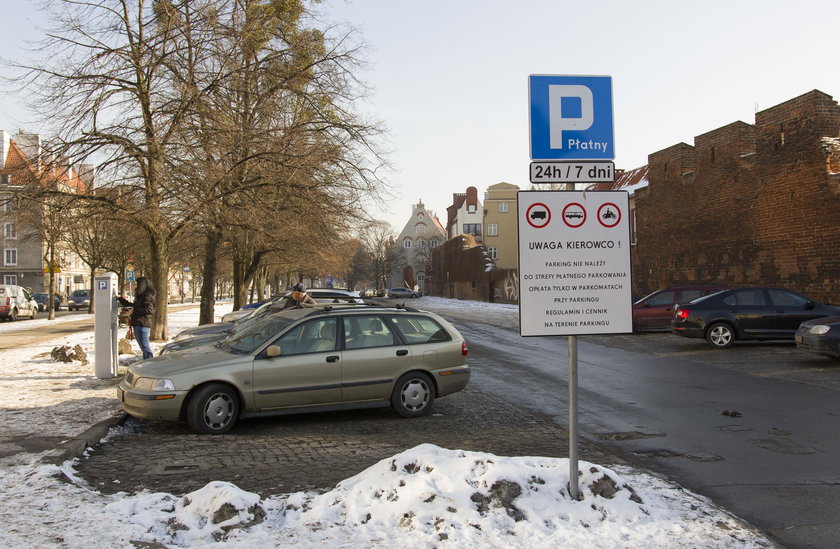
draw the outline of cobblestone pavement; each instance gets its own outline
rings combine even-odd
[[[145,489],[181,495],[197,489],[214,480],[229,481],[246,490],[265,496],[307,490],[325,491],[381,460],[422,443],[431,443],[446,448],[488,452],[498,455],[568,457],[568,434],[548,420],[532,416],[502,400],[472,389],[437,400],[432,415],[410,419],[401,418],[388,408],[342,412],[292,415],[240,421],[230,434],[219,436],[194,435],[187,424],[143,421],[131,418],[78,462],[76,472],[96,489],[105,493],[134,492]],[[580,444],[580,459],[607,465],[620,461],[602,452],[597,446],[582,440]]]

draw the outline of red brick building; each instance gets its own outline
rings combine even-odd
[[[755,125],[736,122],[695,137],[694,146],[682,143],[648,155],[648,186],[634,192],[635,244],[632,255],[634,295],[640,296],[669,284],[719,282],[735,285],[759,284],[786,286],[827,302],[840,303],[840,165],[840,108],[831,96],[816,90],[755,114]]]

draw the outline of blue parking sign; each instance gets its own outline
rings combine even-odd
[[[532,160],[583,160],[615,158],[613,128],[612,79],[608,76],[529,75],[530,117],[530,152]]]

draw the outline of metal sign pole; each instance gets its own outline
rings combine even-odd
[[[569,418],[569,488],[571,497],[575,500],[579,500],[578,443],[577,391],[578,387],[577,370],[578,364],[577,341],[577,336],[571,334],[568,338],[568,370]]]

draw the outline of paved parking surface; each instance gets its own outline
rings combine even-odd
[[[568,457],[567,433],[547,420],[529,415],[518,408],[473,388],[436,401],[434,414],[405,420],[387,408],[345,412],[292,415],[241,421],[228,435],[208,436],[194,434],[186,424],[129,420],[106,442],[99,444],[75,466],[78,474],[98,490],[108,493],[146,489],[181,495],[197,489],[212,480],[230,481],[241,488],[264,496],[306,490],[325,491],[381,460],[420,444],[431,443],[445,448],[487,452],[508,456],[530,455]],[[594,444],[581,442],[580,459],[607,465],[619,461],[603,453]]]

